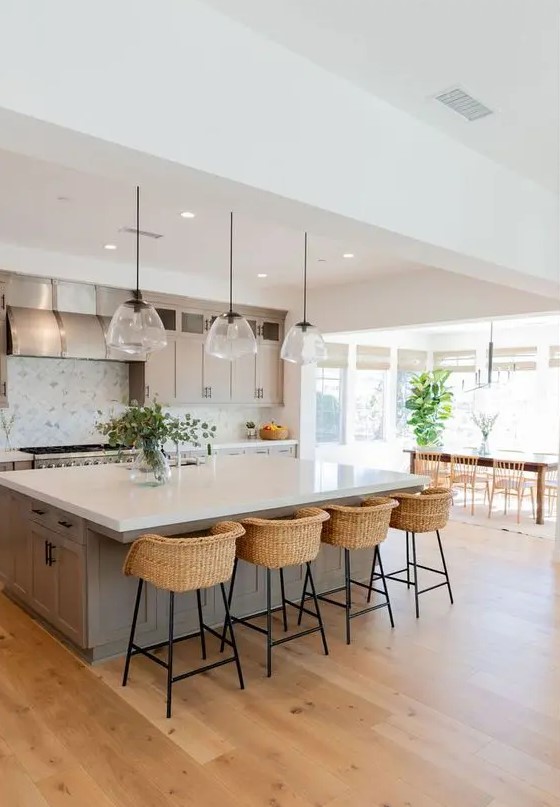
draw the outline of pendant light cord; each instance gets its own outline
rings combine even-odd
[[[303,322],[307,324],[307,250],[307,245],[308,235],[305,231],[304,242],[304,274],[303,297]]]
[[[140,300],[141,297],[139,285],[139,267],[140,263],[139,256],[140,241],[139,220],[140,196],[140,188],[138,185],[136,188],[136,299]]]
[[[232,303],[233,297],[233,210],[230,214],[230,240],[229,263],[229,314],[233,313]]]

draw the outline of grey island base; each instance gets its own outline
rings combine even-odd
[[[137,582],[122,575],[122,567],[130,542],[146,531],[172,536],[192,532],[222,520],[258,514],[267,517],[286,515],[301,505],[335,502],[353,503],[368,494],[384,494],[399,490],[419,490],[428,482],[424,477],[367,468],[278,457],[258,455],[216,458],[203,465],[174,469],[171,483],[162,487],[146,487],[132,483],[127,467],[116,465],[20,471],[0,473],[0,579],[6,593],[64,638],[86,661],[93,662],[124,652],[129,633]],[[148,585],[144,590],[138,621],[138,640],[148,645],[166,637],[168,596]],[[233,607],[235,615],[248,615],[264,609],[264,570],[241,562],[238,572]],[[343,583],[343,567],[340,549],[324,545],[316,562],[315,581],[320,592]],[[196,595],[188,593],[175,597],[176,634],[197,630]],[[223,623],[223,608],[213,589],[203,592],[204,621],[211,626]],[[303,584],[302,569],[295,567],[286,570],[286,595],[291,598],[300,597]],[[353,575],[364,580],[370,571],[371,551],[352,555]]]

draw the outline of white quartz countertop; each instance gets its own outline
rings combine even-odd
[[[333,463],[294,459],[281,456],[251,454],[238,456],[218,456],[204,464],[173,469],[171,482],[155,488],[131,482],[128,466],[113,465],[0,472],[0,484],[13,490],[119,533],[193,523],[210,519],[217,520],[239,515],[396,490],[428,484],[428,478],[409,474]]]
[[[33,461],[34,458],[32,454],[16,450],[10,451],[0,451],[0,463],[12,462]]]

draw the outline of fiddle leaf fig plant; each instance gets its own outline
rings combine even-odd
[[[453,407],[453,392],[447,383],[450,375],[450,371],[438,369],[421,373],[413,376],[410,380],[410,393],[405,405],[410,414],[407,423],[412,427],[418,446],[441,446],[445,423],[452,415]]]

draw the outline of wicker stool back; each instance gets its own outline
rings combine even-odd
[[[237,557],[250,563],[272,569],[280,569],[287,566],[304,564],[316,558],[320,548],[322,525],[330,516],[320,508],[309,507],[297,511],[291,519],[273,519],[253,518],[243,519],[241,523],[245,530],[245,534],[237,543]]]
[[[236,549],[236,539],[244,535],[245,529],[237,522],[221,522],[212,526],[211,530],[178,537],[165,537],[154,534],[146,534],[139,537],[130,548],[123,569],[125,575],[138,577],[161,589],[176,592],[184,592],[213,586],[231,579]]]
[[[429,488],[418,494],[412,494],[404,492],[391,494],[400,504],[391,514],[390,527],[414,533],[421,533],[439,530],[445,527],[448,521],[452,495],[448,488]]]
[[[325,543],[349,549],[361,549],[375,546],[385,540],[389,526],[392,510],[398,506],[398,502],[392,498],[384,497],[372,497],[363,502],[361,506],[325,505],[325,509],[330,515],[330,520],[324,524],[321,540]]]

